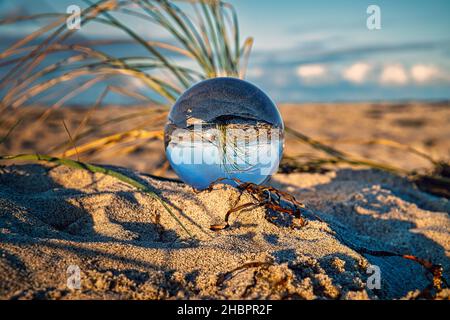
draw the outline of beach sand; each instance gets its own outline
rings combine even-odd
[[[218,184],[210,191],[195,192],[188,186],[174,180],[157,178],[148,174],[157,172],[163,150],[161,141],[144,141],[141,147],[126,154],[115,154],[113,150],[106,150],[103,156],[82,155],[82,161],[107,164],[119,171],[142,182],[165,200],[193,237],[189,236],[157,200],[110,176],[55,165],[9,162],[0,168],[0,297],[6,299],[359,299],[416,299],[430,283],[431,275],[418,263],[400,257],[374,254],[381,251],[411,254],[443,266],[445,279],[450,280],[450,201],[419,191],[410,181],[384,172],[362,168],[339,167],[323,174],[313,173],[276,174],[269,183],[273,186],[290,193],[307,206],[304,215],[308,225],[295,229],[270,222],[263,207],[239,211],[231,215],[229,229],[211,232],[210,225],[222,222],[239,195],[238,189]],[[411,104],[311,105],[286,105],[281,108],[286,123],[302,132],[325,141],[388,138],[412,145],[438,158],[448,158],[450,151],[450,110],[448,104]],[[60,123],[64,118],[72,131],[81,122],[86,111],[81,109],[56,110],[44,126],[33,125],[33,116],[40,112],[39,107],[21,110],[21,135],[14,134],[3,144],[1,153],[48,152],[50,147],[67,139]],[[379,146],[342,144],[341,149],[410,169],[427,167],[427,161],[406,152]],[[91,127],[109,117],[138,111],[142,108],[100,110],[91,121]],[[68,289],[68,266],[77,266],[81,273],[80,289]],[[380,289],[367,288],[371,265],[379,266],[381,273]],[[314,151],[292,140],[287,141],[286,155]],[[252,201],[251,196],[244,192],[240,204]],[[436,298],[449,299],[447,289],[440,292]],[[118,130],[117,126],[103,132]],[[14,122],[12,115],[7,121]]]

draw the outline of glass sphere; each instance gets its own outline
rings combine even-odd
[[[207,188],[211,183],[220,179],[225,183],[236,185],[239,181],[260,184],[266,181],[278,168],[282,155],[284,144],[284,124],[278,109],[269,97],[260,89],[248,82],[234,78],[223,77],[205,80],[194,85],[182,94],[171,109],[168,118],[168,122],[165,127],[165,142],[166,156],[173,169],[184,182],[198,189]]]

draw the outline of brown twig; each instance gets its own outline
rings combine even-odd
[[[294,196],[270,186],[263,186],[248,182],[243,182],[235,178],[220,178],[211,183],[204,191],[210,192],[215,185],[226,180],[232,180],[237,184],[237,188],[240,192],[238,197],[231,209],[228,210],[225,216],[224,223],[220,224],[214,224],[210,226],[210,230],[217,231],[222,230],[230,227],[229,220],[231,214],[251,207],[259,207],[261,206],[272,212],[284,213],[291,215],[294,219],[290,225],[293,228],[306,226],[307,222],[303,216],[301,210],[305,209],[305,205],[296,200]],[[254,201],[238,205],[240,201],[241,197],[244,192],[246,192],[252,197]],[[266,214],[266,219],[270,222],[274,223],[278,220],[276,217]]]

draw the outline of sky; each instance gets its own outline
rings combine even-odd
[[[235,6],[239,17],[241,37],[252,36],[255,40],[246,78],[262,88],[277,102],[375,101],[382,100],[450,99],[450,0],[430,0],[426,1],[410,0],[370,0],[316,0],[312,1],[292,0],[229,0]],[[83,3],[78,0],[43,0],[25,1],[0,0],[0,16],[11,15],[25,10],[29,12],[64,11],[67,5]],[[380,7],[380,30],[368,30],[366,22],[369,16],[367,9],[371,4]],[[3,36],[13,37],[35,29],[36,25],[23,25],[19,27],[0,28],[0,47]],[[89,29],[89,37],[112,38],[121,36],[102,26]],[[133,26],[140,32],[158,38],[164,35],[141,24]]]

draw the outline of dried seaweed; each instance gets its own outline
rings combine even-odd
[[[443,267],[438,264],[434,264],[428,260],[420,258],[416,256],[408,254],[401,254],[389,251],[384,251],[372,250],[365,248],[352,248],[356,251],[361,254],[368,254],[374,256],[380,256],[384,257],[395,256],[400,257],[404,259],[413,261],[421,265],[428,272],[432,275],[431,283],[424,289],[420,293],[419,297],[430,299],[434,297],[438,292],[442,290],[444,286],[448,289],[448,284],[443,276]]]
[[[257,185],[249,182],[243,182],[235,178],[220,178],[211,183],[204,191],[210,192],[215,185],[225,180],[231,180],[235,182],[240,193],[231,209],[228,210],[225,216],[224,223],[220,224],[214,224],[210,226],[210,230],[217,231],[222,230],[230,227],[229,220],[231,214],[248,208],[262,207],[266,208],[266,219],[270,222],[280,225],[281,224],[287,225],[283,215],[286,214],[292,218],[287,224],[290,228],[301,228],[307,224],[307,220],[303,216],[301,211],[305,209],[305,205],[296,200],[294,196],[270,186]],[[251,196],[253,201],[239,205],[238,205],[244,192],[246,192]]]

